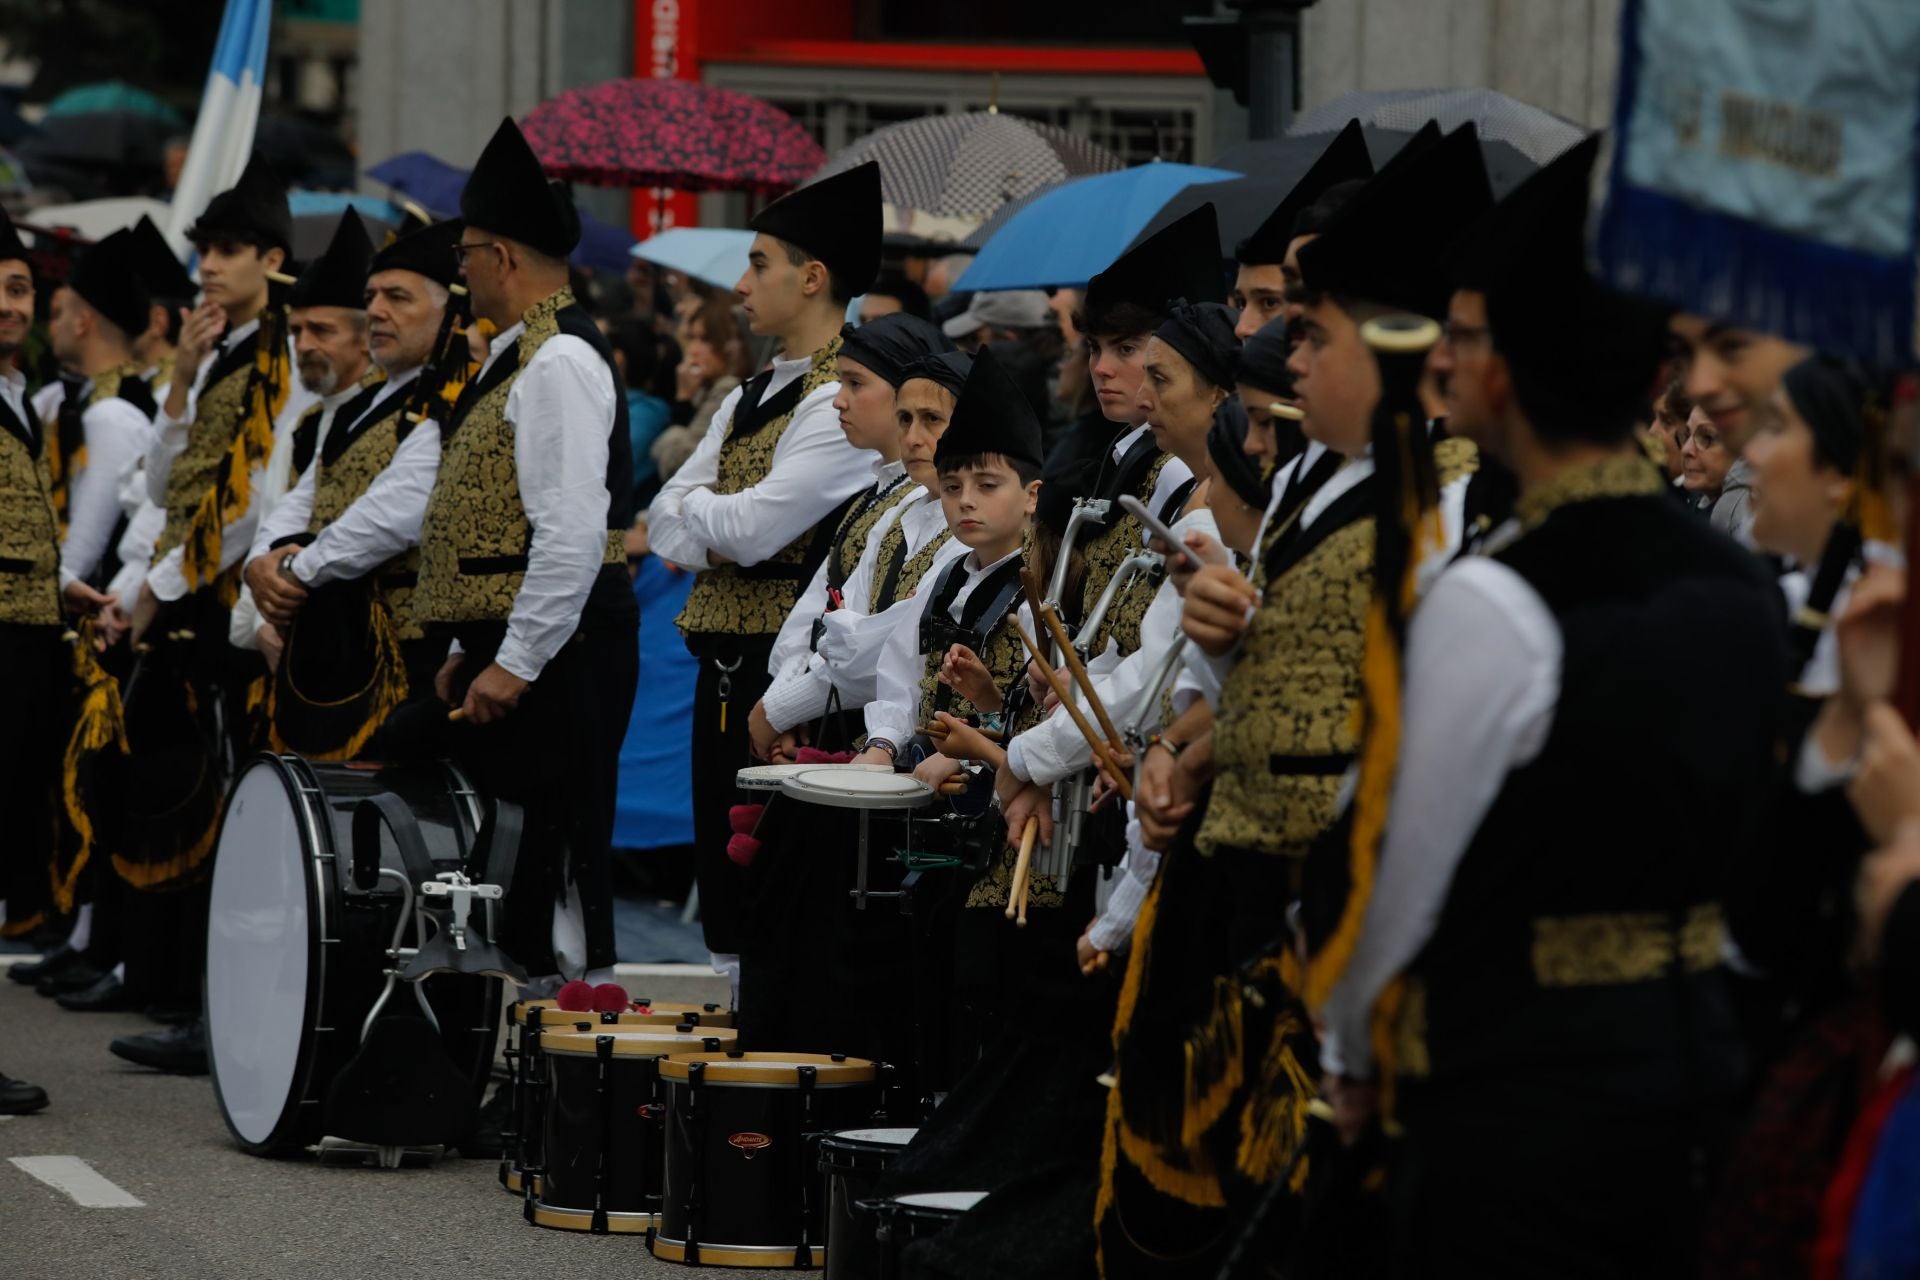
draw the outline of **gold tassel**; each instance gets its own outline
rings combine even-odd
[[[78,850],[65,876],[53,881],[55,907],[62,916],[72,911],[78,877],[91,858],[95,833],[84,797],[80,795],[79,768],[84,757],[113,745],[124,755],[129,749],[125,733],[124,714],[118,685],[97,662],[92,645],[92,624],[84,622],[74,645],[73,672],[86,690],[63,756],[62,797],[65,816],[78,841]]]
[[[368,622],[369,637],[376,654],[374,672],[366,694],[370,702],[364,720],[344,744],[334,749],[301,751],[288,745],[281,736],[272,717],[277,693],[269,692],[268,735],[271,749],[277,753],[297,752],[312,760],[337,761],[356,759],[390,714],[407,699],[409,688],[398,632],[389,607],[377,595],[370,603]]]
[[[1204,1025],[1189,1035],[1184,1051],[1185,1062],[1183,1106],[1180,1139],[1184,1150],[1196,1150],[1212,1126],[1219,1120],[1243,1084],[1245,1043],[1242,999],[1236,980],[1225,978],[1215,978],[1213,1009]]]
[[[1303,1033],[1305,1027],[1291,1011],[1275,1019],[1262,1065],[1263,1089],[1241,1112],[1241,1141],[1236,1151],[1236,1167],[1249,1181],[1262,1186],[1280,1175],[1306,1138],[1308,1106],[1318,1095],[1317,1084],[1307,1075],[1288,1041],[1290,1036]],[[1294,1164],[1288,1188],[1296,1193],[1305,1186],[1308,1161],[1303,1158]]]

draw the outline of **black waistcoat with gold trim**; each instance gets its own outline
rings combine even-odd
[[[1117,497],[1129,493],[1148,506],[1171,455],[1160,451],[1149,429],[1128,451],[1112,476],[1097,495],[1114,503],[1103,531],[1082,540],[1084,571],[1080,617],[1085,618],[1096,606],[1122,562],[1145,549],[1140,521],[1117,506]],[[1089,651],[1098,654],[1110,639],[1123,657],[1139,647],[1139,627],[1164,575],[1158,572],[1135,577],[1114,600]],[[1183,486],[1182,495],[1191,492],[1191,486]],[[1167,520],[1165,511],[1153,513]]]
[[[1277,515],[1264,540],[1255,579],[1263,594],[1236,661],[1223,685],[1213,733],[1216,780],[1196,844],[1204,855],[1226,845],[1287,857],[1302,857],[1337,817],[1340,785],[1357,749],[1366,616],[1372,590],[1374,549],[1374,482],[1370,476],[1339,495],[1303,530],[1297,517],[1312,490],[1305,490],[1284,519]],[[1435,448],[1435,467],[1443,487],[1469,472],[1478,456],[1467,441],[1446,441]]]
[[[165,490],[166,520],[155,547],[156,562],[182,543],[201,503],[216,486],[222,466],[249,411],[247,392],[251,383],[261,330],[256,331],[216,356],[194,401],[194,417],[188,428],[187,445],[170,465]]]
[[[564,333],[587,342],[612,370],[611,354],[604,337],[565,287],[527,310],[521,319],[525,327],[514,344],[499,353],[482,375],[467,384],[443,426],[440,464],[423,522],[417,586],[410,601],[415,624],[505,623],[525,576],[532,528],[520,496],[514,425],[506,414],[507,400],[519,375],[546,342]],[[591,611],[605,594],[626,588],[623,536],[631,521],[631,463],[625,397],[616,392],[609,440],[607,540],[600,573],[585,608]]]
[[[343,515],[365,493],[389,464],[413,426],[401,412],[409,397],[397,391],[376,406],[379,384],[368,386],[340,409],[315,462],[309,533],[316,534]],[[403,640],[419,639],[425,632],[412,615],[411,600],[419,572],[420,554],[417,545],[376,568],[371,576],[391,613],[399,636]]]
[[[60,540],[56,515],[52,504],[43,430],[30,402],[24,402],[26,418],[19,417],[5,400],[0,397],[0,624],[57,625],[62,621],[58,576]]]
[[[1726,1084],[1737,1044],[1721,981],[1722,889],[1760,842],[1781,691],[1788,672],[1783,605],[1756,559],[1670,501],[1662,475],[1641,458],[1619,458],[1569,473],[1520,501],[1523,536],[1493,554],[1535,590],[1553,615],[1563,645],[1558,698],[1540,754],[1509,774],[1456,869],[1435,931],[1413,965],[1398,1041],[1402,1072],[1439,1077],[1492,1069],[1524,1082],[1529,1067],[1599,1071],[1600,1087],[1645,1097],[1683,1098],[1690,1089]],[[1646,655],[1681,642],[1714,659],[1665,670]],[[1711,706],[1713,714],[1674,718],[1675,705]]]
[[[704,638],[775,636],[826,553],[826,542],[839,523],[844,506],[837,507],[766,560],[751,566],[725,564],[700,571],[676,624],[691,646],[698,647]],[[813,355],[809,369],[777,392],[767,393],[771,373],[760,374],[745,386],[736,404],[719,452],[714,492],[724,496],[738,493],[761,481],[771,469],[776,447],[790,425],[794,411],[807,396],[838,379],[836,360],[841,342],[837,336]]]
[[[904,501],[917,489],[911,480],[903,474],[883,484],[878,484],[856,496],[839,521],[827,559],[827,585],[832,592],[842,591],[865,552],[873,530],[883,516]]]
[[[932,565],[939,550],[951,537],[951,530],[943,524],[923,546],[910,556],[907,552],[904,510],[900,517],[894,520],[883,535],[876,551],[875,578],[870,594],[870,613],[876,614],[915,594],[921,581]],[[937,504],[938,499],[930,497],[924,501]]]

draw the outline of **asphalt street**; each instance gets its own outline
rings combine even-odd
[[[0,1119],[0,1275],[12,1280],[118,1280],[123,1277],[207,1280],[352,1280],[386,1276],[553,1277],[557,1280],[738,1275],[737,1271],[691,1268],[651,1258],[639,1236],[593,1236],[533,1227],[522,1220],[519,1202],[499,1188],[495,1162],[453,1158],[429,1167],[386,1171],[251,1157],[232,1145],[207,1079],[163,1075],[123,1062],[106,1051],[111,1036],[152,1027],[141,1015],[65,1013],[21,984],[0,980],[0,1071],[47,1087],[53,1104],[38,1115]],[[658,999],[725,1000],[724,979],[694,976],[632,981]],[[140,1207],[83,1207],[80,1200],[139,1200]],[[73,1187],[72,1195],[29,1174],[35,1166]]]

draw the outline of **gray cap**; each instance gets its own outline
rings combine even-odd
[[[941,329],[950,338],[961,338],[972,334],[984,327],[1023,329],[1045,328],[1051,321],[1048,294],[1039,290],[1009,290],[975,293],[965,312],[944,322]]]

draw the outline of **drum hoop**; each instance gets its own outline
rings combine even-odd
[[[943,1191],[911,1193],[890,1197],[893,1204],[907,1210],[916,1210],[924,1213],[959,1216],[969,1212],[988,1196],[987,1192],[975,1190],[969,1191]],[[936,1198],[958,1195],[972,1195],[978,1198],[963,1209],[950,1204],[936,1202]]]
[[[935,792],[931,786],[905,775],[891,775],[903,779],[903,784],[887,790],[864,791],[854,787],[807,782],[814,772],[833,773],[838,766],[822,766],[817,770],[803,771],[782,780],[780,793],[803,803],[871,811],[886,811],[918,808],[932,802]]]
[[[714,1028],[728,1032],[725,1037],[651,1033],[642,1028],[624,1029],[617,1027],[605,1027],[587,1032],[570,1031],[556,1034],[542,1033],[541,1052],[548,1055],[592,1058],[597,1056],[599,1038],[604,1035],[613,1035],[612,1055],[617,1058],[656,1059],[668,1056],[674,1049],[651,1052],[638,1046],[672,1045],[684,1051],[699,1052],[705,1049],[702,1040],[719,1038],[724,1045],[738,1038],[732,1028]]]
[[[223,800],[220,822],[214,838],[214,850],[219,849],[232,807],[232,800],[243,780],[258,766],[270,767],[280,781],[308,839],[300,855],[305,864],[301,881],[306,890],[309,925],[307,943],[306,1007],[311,1013],[325,1008],[324,939],[329,936],[328,895],[318,869],[325,860],[337,861],[330,824],[317,821],[314,798],[325,794],[303,757],[259,751],[236,772]],[[219,1079],[218,1055],[213,1052],[212,1021],[208,1021],[208,1064],[217,1104],[231,1134],[251,1151],[271,1150],[290,1119],[300,1110],[312,1075],[316,1033],[313,1016],[303,1016],[293,1078],[280,1113],[264,1139],[254,1142],[242,1137],[228,1110]],[[202,975],[202,1007],[209,1007],[207,973]]]
[[[696,1053],[668,1055],[660,1060],[660,1075],[664,1080],[687,1081],[692,1063],[705,1063],[702,1085],[799,1088],[798,1067],[813,1067],[816,1071],[814,1088],[831,1088],[873,1083],[879,1078],[877,1064],[870,1060],[850,1058],[837,1063],[825,1055],[806,1054],[748,1053],[737,1057],[725,1054]]]

